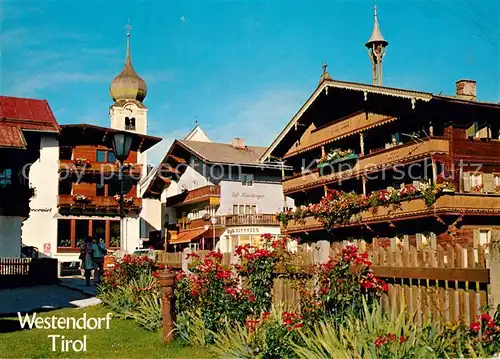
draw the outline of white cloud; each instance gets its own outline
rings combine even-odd
[[[296,113],[307,98],[308,94],[303,91],[284,89],[278,89],[265,91],[253,98],[245,98],[237,100],[233,104],[222,111],[220,116],[228,120],[220,125],[206,128],[208,135],[216,141],[230,143],[233,137],[239,137],[244,138],[247,145],[262,146],[270,146],[272,142],[289,121]]]

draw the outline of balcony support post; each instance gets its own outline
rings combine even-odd
[[[436,162],[433,156],[431,156],[432,166],[432,174],[433,184],[435,184],[437,180],[437,169]]]
[[[322,145],[321,148],[321,157],[324,157],[326,154],[324,145]]]
[[[365,195],[367,195],[366,186],[366,177],[364,176],[362,176],[362,189],[363,195],[367,196]]]
[[[364,143],[364,133],[362,132],[360,132],[360,156],[364,156],[365,152]]]

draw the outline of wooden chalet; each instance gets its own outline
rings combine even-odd
[[[313,215],[292,219],[282,230],[306,240],[382,239],[395,237],[410,244],[422,242],[457,242],[477,245],[488,243],[492,228],[500,228],[500,104],[476,101],[476,81],[464,80],[456,81],[456,96],[446,96],[418,91],[332,80],[325,69],[321,81],[311,96],[290,121],[262,157],[263,162],[281,160],[294,168],[294,174],[283,181],[284,194],[294,199],[297,207],[317,203],[332,190],[368,195],[375,193],[390,193],[406,188],[418,188],[440,185],[442,189],[430,206],[418,195],[392,206],[365,209],[343,223],[327,226]]]
[[[62,125],[59,143],[59,163],[58,230],[57,251],[62,253],[77,251],[86,235],[101,235],[109,249],[118,249],[121,245],[120,241],[119,198],[120,184],[117,178],[119,171],[119,165],[114,155],[112,147],[112,133],[123,131],[86,124]],[[128,158],[124,163],[125,179],[125,186],[129,192],[124,196],[126,216],[137,217],[142,209],[142,198],[138,196],[137,183],[142,177],[142,165],[138,163],[138,154],[147,150],[162,140],[155,137],[130,132],[133,137],[131,151]]]

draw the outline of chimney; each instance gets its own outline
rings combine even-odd
[[[460,99],[466,100],[475,101],[477,100],[476,89],[476,81],[472,80],[461,79],[461,80],[456,81],[456,97]]]
[[[232,139],[232,147],[238,149],[246,149],[245,143],[244,139],[236,137]]]

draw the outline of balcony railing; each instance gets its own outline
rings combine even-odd
[[[166,207],[175,206],[206,201],[214,202],[209,204],[217,205],[220,197],[220,185],[209,185],[201,187],[166,198]]]
[[[246,214],[242,215],[225,215],[217,216],[217,224],[227,226],[255,225],[279,225],[279,222],[276,217],[276,214]]]
[[[88,201],[75,201],[72,195],[59,195],[58,203],[60,208],[85,208],[91,210],[103,209],[118,210],[119,208],[119,202],[113,197],[105,196],[88,196]],[[142,199],[138,198],[132,197],[133,201],[130,203],[125,203],[125,209],[132,209],[136,210],[142,208]]]
[[[361,157],[351,168],[338,172],[330,173],[321,177],[318,169],[311,172],[297,175],[283,182],[283,192],[290,193],[300,191],[306,188],[310,188],[320,186],[332,182],[362,175],[366,171],[375,171],[379,168],[390,165],[425,157],[435,153],[449,153],[449,140],[433,138],[432,139],[417,143],[414,142],[399,146]]]
[[[60,160],[59,169],[59,173],[74,172],[83,173],[85,174],[102,175],[110,174],[119,172],[119,165],[112,163],[106,163],[90,161],[88,166],[78,166],[71,160]],[[133,168],[124,168],[124,172],[127,172],[134,175],[140,175],[142,172],[142,164],[133,164]]]
[[[229,214],[231,215],[220,215],[216,216],[216,226],[234,226],[257,225],[264,225],[279,226],[279,222],[276,217],[276,214],[255,214],[235,215]],[[184,218],[176,221],[180,231],[202,228],[206,225],[211,225],[210,219],[209,217],[200,218],[191,220]]]
[[[428,209],[423,199],[414,199],[407,201],[401,202],[401,207],[393,209],[384,207],[379,207],[376,212],[369,210],[361,212],[359,216],[344,226],[354,226],[391,221],[395,221],[416,216],[433,216],[436,214],[454,214],[459,215],[469,213],[488,215],[500,215],[500,196],[495,195],[452,193],[446,193],[437,199],[433,206]],[[312,217],[306,217],[301,223],[291,220],[286,227],[282,226],[283,230],[290,234],[295,233],[314,230],[320,230],[324,228],[323,224],[318,220]]]

